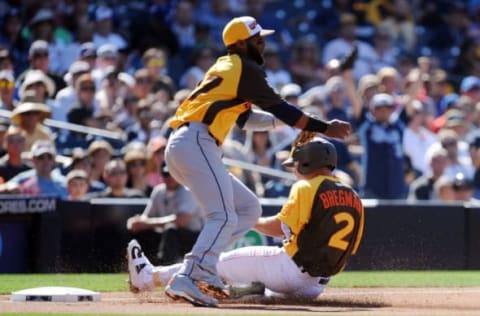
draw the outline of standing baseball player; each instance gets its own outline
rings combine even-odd
[[[220,253],[235,239],[240,237],[254,225],[261,214],[261,207],[257,198],[243,183],[229,172],[222,162],[221,146],[234,124],[244,129],[265,130],[275,128],[275,116],[285,123],[303,130],[323,133],[331,137],[344,138],[352,131],[349,123],[337,120],[327,122],[319,120],[306,114],[280,97],[267,83],[263,65],[264,36],[274,33],[274,30],[263,30],[253,17],[244,16],[232,19],[223,29],[223,38],[228,54],[219,58],[207,72],[204,78],[197,87],[179,107],[169,125],[173,130],[169,138],[165,154],[165,158],[171,174],[182,184],[189,188],[201,207],[205,210],[207,221],[190,253],[186,255],[181,269],[172,278],[165,290],[166,295],[175,299],[181,298],[200,306],[216,306],[219,298],[227,296],[225,286],[217,274],[216,266]],[[257,106],[262,110],[253,110],[253,104]]]
[[[331,276],[343,270],[349,257],[357,252],[362,237],[364,225],[364,215],[362,202],[354,190],[343,184],[331,174],[337,163],[337,155],[334,145],[326,140],[318,138],[293,150],[292,157],[285,162],[288,166],[293,166],[298,180],[292,187],[287,202],[276,216],[259,218],[254,228],[270,236],[285,236],[283,247],[271,246],[252,246],[236,249],[222,254],[217,265],[217,272],[227,284],[237,286],[259,282],[264,284],[266,288],[276,293],[309,298],[315,298],[322,293]],[[127,251],[131,289],[135,291],[149,290],[157,286],[165,286],[172,275],[182,269],[181,264],[154,268],[143,254],[140,245],[133,239],[129,244]]]

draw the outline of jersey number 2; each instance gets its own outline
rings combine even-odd
[[[346,212],[341,212],[334,215],[334,219],[337,225],[338,224],[346,222],[346,225],[337,231],[330,237],[329,241],[328,246],[339,249],[344,251],[348,248],[349,242],[343,239],[353,231],[354,225],[355,220],[352,215]]]

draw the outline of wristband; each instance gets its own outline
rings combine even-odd
[[[329,124],[321,120],[309,116],[305,127],[304,130],[309,131],[324,133],[327,129]]]

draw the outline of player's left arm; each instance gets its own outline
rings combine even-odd
[[[289,125],[306,131],[319,132],[331,137],[340,138],[346,138],[351,132],[351,126],[348,122],[337,120],[326,121],[312,116],[304,112],[295,106],[287,102],[279,96],[267,82],[265,72],[257,65],[251,62],[245,61],[242,64],[242,70],[237,93],[238,97],[258,106],[263,110],[272,114],[280,120]]]
[[[278,216],[272,216],[268,217],[262,217],[258,219],[256,224],[254,227],[254,229],[268,236],[277,237],[283,237],[284,235],[281,226],[281,221],[276,217]]]

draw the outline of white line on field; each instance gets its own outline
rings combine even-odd
[[[414,288],[406,290],[405,289],[397,290],[392,289],[384,290],[374,290],[370,291],[363,288],[359,291],[352,291],[340,292],[340,288],[338,292],[330,292],[329,293],[327,289],[322,296],[341,296],[364,295],[372,295],[399,294],[406,295],[419,293],[424,294],[454,294],[471,293],[475,294],[476,293],[480,294],[480,288],[476,288],[472,289],[468,288],[462,288],[457,290],[447,289],[414,289]]]

